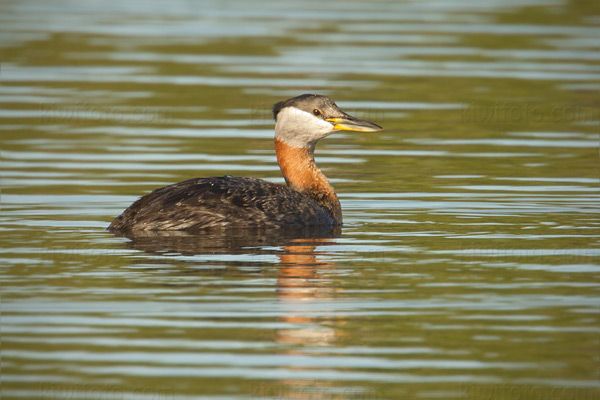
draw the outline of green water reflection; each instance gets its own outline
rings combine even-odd
[[[598,44],[600,9],[592,2],[530,1],[521,5],[492,2],[308,2],[273,4],[261,1],[127,5],[116,2],[21,2],[3,3],[0,42],[1,196],[2,398],[171,399],[599,399],[600,356],[599,105],[600,70]],[[154,237],[131,241],[105,232],[107,224],[137,197],[157,187],[198,176],[233,174],[283,182],[273,154],[271,104],[306,91],[331,95],[346,111],[386,127],[381,133],[332,135],[317,146],[317,162],[331,179],[343,205],[345,225],[340,237],[303,239],[267,235]]]

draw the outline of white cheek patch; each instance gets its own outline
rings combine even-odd
[[[276,136],[288,144],[297,147],[304,147],[321,139],[334,132],[334,128],[332,124],[317,117],[309,113],[293,107],[286,107],[279,112],[277,116],[277,121],[275,129]]]

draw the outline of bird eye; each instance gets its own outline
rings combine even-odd
[[[318,109],[314,109],[313,112],[314,115],[317,116],[321,115],[321,111]]]

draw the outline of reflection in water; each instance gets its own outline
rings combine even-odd
[[[330,239],[297,239],[284,248],[285,253],[279,256],[281,263],[279,267],[277,279],[277,296],[284,308],[290,311],[289,315],[281,317],[282,321],[305,324],[313,324],[316,318],[309,316],[311,308],[302,306],[314,299],[324,300],[331,299],[335,292],[329,280],[320,278],[320,274],[335,268],[334,262],[320,261],[315,250],[317,245],[325,245],[330,243]],[[277,341],[282,343],[303,345],[326,346],[333,343],[335,339],[335,331],[330,327],[326,327],[324,323],[316,328],[295,329],[278,331]]]
[[[335,262],[323,260],[325,252],[317,248],[335,244],[334,240],[340,233],[339,228],[334,231],[313,228],[300,231],[285,231],[230,230],[219,232],[212,231],[194,235],[183,232],[156,232],[142,236],[132,236],[128,246],[151,255],[160,255],[163,262],[167,263],[174,259],[183,260],[178,256],[185,256],[193,264],[197,264],[203,255],[225,254],[232,255],[278,255],[276,284],[277,304],[279,315],[278,320],[282,327],[275,330],[274,341],[282,346],[278,354],[292,358],[296,355],[308,355],[307,348],[334,346],[339,333],[335,327],[343,323],[343,319],[336,316],[335,320],[321,316],[335,296],[336,290],[326,273],[335,269]],[[308,395],[315,395],[329,389],[322,388],[312,380],[292,379],[284,378],[272,383],[263,383],[253,389],[254,395],[265,396],[284,396],[281,398],[303,398]],[[302,371],[313,367],[293,365],[279,367],[291,371]],[[231,264],[231,259],[211,259],[207,262],[227,265]],[[247,260],[243,265],[250,265]],[[198,259],[188,257],[199,256]]]
[[[195,2],[180,0],[136,3],[119,1],[21,0],[0,2],[0,69],[1,215],[0,276],[2,360],[1,398],[56,399],[349,399],[598,399],[600,302],[598,151],[599,2],[558,0],[402,1],[307,1],[275,3],[269,0]],[[105,226],[140,193],[192,177],[231,173],[282,182],[272,148],[272,103],[309,91],[333,96],[340,105],[386,127],[385,133],[333,136],[323,144],[317,160],[336,184],[344,210],[344,233],[242,232],[115,238]]]
[[[277,277],[277,296],[280,306],[288,311],[286,315],[279,318],[280,321],[302,325],[297,328],[291,329],[278,329],[274,340],[278,343],[299,346],[295,349],[283,350],[283,354],[294,355],[303,355],[307,352],[301,348],[307,346],[334,346],[338,333],[335,327],[341,320],[333,321],[315,316],[315,308],[311,307],[311,303],[317,300],[322,304],[334,298],[335,290],[331,281],[325,277],[327,271],[336,268],[334,263],[320,260],[316,248],[331,243],[331,239],[297,239],[284,248],[285,253],[280,255],[280,264]],[[302,398],[320,393],[319,384],[310,381],[285,379],[277,387],[277,393],[268,393],[272,395],[278,394],[284,398]],[[291,369],[306,369],[306,367],[287,367]]]
[[[341,228],[311,227],[304,229],[291,229],[287,230],[279,229],[214,229],[196,233],[190,233],[182,231],[166,231],[144,232],[142,236],[131,233],[117,233],[116,236],[124,236],[131,240],[127,244],[131,248],[154,254],[176,254],[188,256],[212,254],[244,254],[249,252],[254,253],[272,253],[272,250],[264,250],[273,247],[279,248],[292,245],[298,240],[319,240],[337,237],[341,234]]]

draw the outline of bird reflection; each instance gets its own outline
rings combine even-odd
[[[289,312],[289,314],[280,318],[281,321],[309,326],[310,328],[279,330],[276,340],[281,343],[303,345],[309,345],[322,346],[330,344],[334,337],[334,330],[322,325],[314,325],[316,310],[312,304],[318,301],[326,301],[333,297],[335,290],[327,276],[327,272],[334,269],[334,263],[320,260],[316,247],[331,244],[331,239],[323,238],[320,239],[297,239],[284,248],[284,253],[280,255],[280,262],[277,279],[277,297]]]
[[[135,235],[131,233],[120,233],[116,235],[128,238],[127,246],[131,248],[152,254],[178,253],[184,255],[221,254],[237,254],[255,251],[259,253],[268,252],[270,248],[276,247],[283,248],[294,243],[299,240],[315,240],[336,238],[340,235],[340,228],[311,227],[306,229],[284,230],[241,229],[213,230],[204,232],[192,233],[181,231],[166,231],[146,232],[142,235]]]
[[[277,318],[285,327],[274,331],[273,340],[280,345],[279,354],[292,355],[312,354],[316,348],[333,346],[340,335],[338,326],[344,322],[338,316],[331,317],[335,311],[330,309],[336,293],[332,278],[336,263],[327,257],[327,247],[334,244],[339,231],[270,232],[246,231],[229,231],[225,234],[214,232],[194,235],[174,232],[168,234],[160,233],[138,237],[130,237],[129,247],[157,256],[155,262],[173,263],[196,266],[201,263],[202,257],[189,261],[178,259],[178,255],[192,256],[213,255],[206,263],[228,266],[216,273],[256,274],[245,268],[236,268],[236,266],[256,266],[261,273],[273,268],[273,262],[232,261],[226,256],[220,262],[218,255],[268,255],[270,259],[277,260],[276,293],[280,312]],[[282,379],[271,381],[265,381],[255,386],[253,391],[256,396],[279,396],[283,398],[301,398],[328,390],[318,387],[316,381]],[[289,365],[281,367],[290,371],[298,371],[319,366],[303,366]],[[197,269],[198,274],[206,274],[207,270]]]
[[[336,289],[332,284],[331,273],[335,268],[335,264],[331,261],[324,260],[326,250],[317,250],[333,243],[331,238],[320,238],[318,239],[295,239],[283,249],[284,253],[279,256],[280,260],[277,278],[277,296],[280,303],[287,313],[279,318],[280,321],[302,326],[297,328],[279,329],[275,335],[275,341],[286,345],[280,354],[297,355],[303,355],[311,352],[310,347],[321,347],[332,346],[336,340],[339,332],[335,325],[341,323],[322,314],[327,313],[327,306],[335,295]],[[281,398],[316,398],[313,396],[324,392],[317,381],[282,379],[275,385],[264,387],[266,393],[262,395],[275,396]],[[307,368],[288,366],[292,370],[301,370]]]

